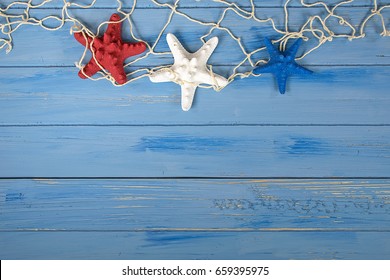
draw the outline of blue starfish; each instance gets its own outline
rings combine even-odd
[[[253,73],[257,74],[264,73],[270,73],[274,74],[277,80],[278,85],[280,93],[284,94],[286,90],[286,82],[288,77],[292,75],[299,74],[297,75],[305,76],[313,72],[299,65],[295,61],[295,57],[299,47],[302,41],[301,37],[288,49],[284,52],[280,52],[272,43],[268,38],[264,38],[265,44],[270,56],[270,60],[266,65],[258,67],[254,69]]]

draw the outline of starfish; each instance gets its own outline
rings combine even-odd
[[[188,111],[192,105],[196,89],[201,84],[207,84],[219,87],[225,87],[228,83],[227,79],[219,75],[210,72],[207,68],[206,63],[216,47],[218,43],[218,38],[214,37],[209,40],[195,53],[188,53],[185,49],[174,35],[169,33],[166,38],[168,44],[174,58],[174,63],[171,67],[162,69],[150,74],[150,80],[153,82],[174,82],[181,85],[182,99],[181,97],[182,108],[184,111]]]
[[[265,44],[270,56],[269,62],[265,65],[254,69],[253,73],[257,74],[264,73],[272,73],[276,78],[278,85],[280,94],[284,94],[286,90],[286,82],[288,77],[292,75],[299,74],[297,75],[305,76],[313,72],[299,65],[295,61],[295,57],[302,40],[301,38],[296,41],[289,49],[284,52],[280,52],[272,43],[268,38],[264,38]]]
[[[84,79],[92,76],[100,70],[102,70],[101,66],[106,70],[111,73],[112,76],[118,84],[123,84],[127,81],[127,77],[125,73],[123,64],[126,58],[139,54],[146,50],[146,46],[144,42],[132,43],[127,43],[122,41],[121,34],[121,27],[120,16],[117,14],[113,14],[110,19],[107,29],[103,36],[94,38],[82,32],[75,33],[74,36],[78,42],[87,47],[94,55],[84,68],[79,72],[79,76]]]

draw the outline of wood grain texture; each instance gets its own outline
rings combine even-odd
[[[200,88],[191,112],[183,113],[180,108],[180,90],[176,84],[152,84],[146,78],[118,89],[105,81],[95,83],[79,79],[74,65],[84,50],[69,33],[70,24],[55,32],[45,31],[38,27],[24,26],[14,34],[14,50],[8,55],[0,53],[0,259],[390,259],[390,195],[390,126],[388,78],[390,71],[390,38],[379,37],[380,21],[377,17],[366,29],[366,38],[353,41],[333,40],[299,62],[316,72],[312,77],[290,79],[286,96],[279,95],[273,78],[269,75],[235,81],[219,94]],[[133,17],[137,36],[152,44],[169,14],[169,9],[156,7],[148,1],[139,1]],[[248,52],[261,47],[264,36],[277,36],[272,28],[245,21],[230,13],[222,25],[241,35]],[[214,32],[221,42],[209,62],[217,73],[227,76],[233,65],[244,58],[224,32]],[[197,50],[201,44],[199,38],[209,29],[175,16],[167,31],[175,33],[189,51]],[[69,11],[94,30],[115,11],[116,1],[98,0],[94,10],[73,9]],[[220,15],[222,4],[211,1],[180,0],[180,10],[202,20],[216,20]],[[255,1],[258,17],[273,16],[278,26],[284,25],[282,0]],[[346,16],[357,26],[367,13],[372,1],[357,0],[336,11]],[[311,15],[318,14],[322,8],[302,8],[298,1],[290,1],[290,30],[295,30]],[[172,63],[171,55],[145,59],[126,70]],[[32,11],[34,17],[61,13],[62,1],[53,1],[48,8]],[[163,39],[156,50],[167,51],[169,47]],[[255,60],[268,57],[267,51],[255,55]],[[302,44],[301,53],[313,46],[310,42]],[[250,10],[249,1],[235,1]],[[124,25],[124,38],[131,40]],[[12,1],[2,0],[1,8]],[[125,0],[125,9],[134,2]],[[11,13],[21,13],[20,6]],[[329,22],[333,29],[339,23]],[[54,27],[55,21],[45,23]]]
[[[304,233],[300,232],[288,233],[284,232],[252,233],[244,232],[240,233],[180,232],[175,233],[151,232],[50,232],[43,233],[37,232],[3,233],[0,236],[0,258],[5,259],[133,259],[141,260],[146,259],[223,259],[312,259],[388,259],[390,255],[389,233],[335,232],[326,232]],[[22,250],[15,250],[15,248],[22,248]]]
[[[273,179],[251,180],[238,179],[234,180],[185,180],[181,179],[151,180],[61,180],[55,179],[49,180],[37,179],[35,180],[0,180],[0,206],[2,210],[0,231],[124,231],[133,232],[137,231],[196,232],[202,231],[219,232],[317,232],[329,231],[336,232],[373,231],[390,232],[390,180],[277,180]]]
[[[198,89],[193,108],[183,115],[180,105],[180,87],[173,83],[152,84],[147,78],[119,88],[113,86],[107,81],[93,82],[79,79],[76,68],[0,68],[0,125],[89,124],[120,125],[126,124],[144,125],[157,124],[168,125],[209,124],[213,125],[258,124],[276,125],[283,124],[315,124],[328,125],[341,124],[346,125],[351,124],[388,125],[390,118],[389,108],[390,98],[387,79],[390,68],[381,66],[371,67],[363,66],[315,67],[310,68],[316,72],[312,77],[301,78],[293,77],[289,80],[288,91],[285,95],[279,95],[273,76],[267,75],[235,81],[218,94],[210,89]]]
[[[0,180],[0,192],[2,213],[0,235],[0,259],[39,259],[43,257],[51,259],[387,259],[389,255],[389,180],[33,180]]]
[[[198,127],[124,126],[113,127],[99,126],[85,127],[81,126],[49,127],[3,127],[0,131],[0,152],[2,159],[0,163],[0,177],[7,177],[135,177],[141,176],[164,177],[197,177],[201,176],[224,177],[238,176],[261,177],[276,177],[381,176],[388,177],[390,165],[389,148],[390,127],[320,127],[316,126],[302,127],[280,127],[266,126],[222,127],[202,126]]]

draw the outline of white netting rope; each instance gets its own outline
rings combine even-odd
[[[255,60],[253,55],[265,49],[264,45],[252,51],[248,51],[239,34],[235,34],[230,28],[223,26],[224,21],[229,13],[233,13],[243,19],[253,21],[260,26],[264,25],[271,26],[280,37],[273,42],[280,44],[280,49],[284,50],[289,39],[302,38],[306,40],[316,40],[314,46],[306,50],[297,60],[301,59],[326,43],[336,38],[345,38],[351,41],[365,37],[365,30],[370,21],[379,17],[381,28],[380,36],[390,36],[390,31],[386,26],[387,19],[384,15],[385,10],[390,8],[390,4],[379,5],[377,0],[371,0],[368,5],[364,5],[367,9],[366,16],[358,23],[354,23],[345,16],[338,12],[341,7],[353,4],[354,0],[346,0],[331,5],[321,1],[316,1],[309,3],[309,0],[285,0],[283,7],[284,19],[284,26],[279,28],[272,17],[258,18],[254,0],[248,0],[250,9],[242,7],[233,1],[217,0],[212,1],[221,5],[219,19],[215,21],[203,21],[192,17],[180,9],[180,0],[175,0],[168,2],[163,2],[155,0],[149,0],[158,8],[170,9],[167,20],[154,42],[145,42],[147,46],[147,51],[137,58],[126,64],[125,67],[144,59],[151,55],[157,56],[170,54],[170,52],[157,52],[156,48],[162,38],[165,31],[171,23],[174,16],[182,17],[194,23],[209,27],[209,31],[200,37],[203,43],[215,30],[223,31],[230,36],[240,48],[244,58],[235,64],[228,79],[229,83],[237,77],[243,78],[253,75],[252,71],[240,72],[240,67],[246,64],[252,68],[268,61],[261,59]],[[80,19],[72,16],[71,8],[86,9],[93,8],[98,0],[90,0],[90,4],[83,4],[78,1],[70,1],[62,0],[61,15],[49,15],[38,19],[31,14],[32,11],[41,8],[45,8],[52,2],[56,2],[60,0],[42,0],[39,4],[32,0],[25,1],[15,1],[0,9],[0,49],[5,48],[7,53],[12,50],[13,39],[12,34],[24,25],[34,25],[39,26],[47,30],[54,31],[64,27],[65,23],[69,22],[73,23],[70,32],[83,32],[88,36],[94,38],[101,35],[101,31],[110,21],[104,21],[99,25],[96,32],[91,31]],[[289,7],[292,2],[299,3],[302,8],[318,8],[321,12],[317,15],[310,15],[304,23],[293,31],[289,25],[290,12]],[[117,5],[116,12],[121,15],[123,21],[127,21],[129,28],[122,32],[129,32],[135,41],[144,41],[135,35],[134,28],[135,24],[132,20],[132,16],[136,11],[137,0],[131,0],[131,8],[123,9],[123,0],[116,0]],[[127,73],[128,81],[122,86],[147,76],[151,73],[166,66],[143,68]],[[91,80],[108,79],[114,86],[119,86],[107,71],[101,70],[101,77],[92,77]],[[84,52],[76,65],[80,69],[84,68],[82,64],[88,52],[88,46],[86,46]],[[337,33],[335,29],[341,26],[347,30]],[[46,24],[55,20],[56,26]],[[213,76],[213,68],[209,65],[209,71]],[[339,24],[329,23],[335,19]],[[214,86],[215,91],[222,88]],[[94,59],[98,63],[94,54],[92,54]],[[201,86],[207,88],[212,86]]]

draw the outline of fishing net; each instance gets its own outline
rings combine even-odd
[[[55,31],[66,28],[72,32],[82,32],[91,37],[101,36],[107,25],[109,16],[99,19],[99,25],[88,24],[89,15],[79,11],[88,10],[101,10],[106,7],[121,15],[123,23],[122,33],[127,35],[131,42],[144,41],[148,50],[135,58],[130,58],[125,66],[128,81],[122,85],[118,85],[108,72],[104,70],[90,79],[94,80],[107,79],[115,86],[122,86],[147,76],[163,66],[157,62],[168,62],[171,55],[165,41],[165,34],[169,31],[177,31],[184,35],[190,25],[191,35],[203,42],[213,36],[218,36],[223,42],[218,48],[228,48],[232,50],[232,56],[217,56],[213,61],[214,68],[208,65],[210,72],[217,71],[218,66],[229,66],[228,81],[232,82],[236,77],[245,78],[255,74],[252,73],[253,68],[267,62],[268,56],[261,38],[268,37],[283,51],[290,40],[301,38],[305,41],[305,47],[296,60],[300,60],[325,44],[330,44],[337,40],[348,40],[352,41],[364,38],[368,29],[373,30],[380,36],[390,36],[390,32],[387,28],[390,11],[390,3],[377,0],[366,0],[326,1],[304,0],[227,1],[223,0],[205,1],[176,0],[172,1],[142,0],[92,0],[67,1],[63,0],[40,0],[16,1],[2,0],[0,4],[0,49],[5,49],[7,53],[11,51],[14,43],[12,35],[16,32],[22,32],[23,25],[33,25],[51,31]],[[155,33],[146,40],[138,31],[144,28],[148,11],[153,11],[148,28]],[[84,52],[80,52],[80,60],[74,64],[81,70],[89,54],[88,47],[85,47]],[[203,7],[203,12],[199,13],[199,7]],[[157,20],[161,24],[154,24]]]

